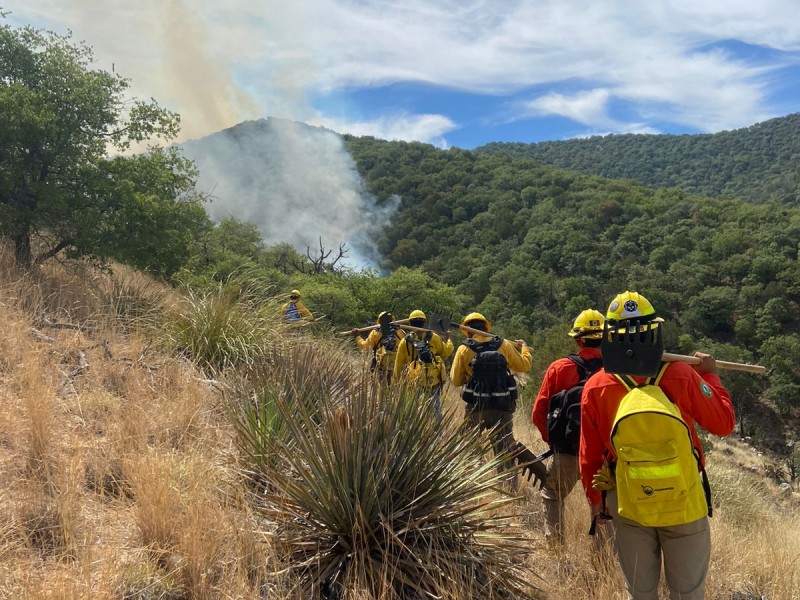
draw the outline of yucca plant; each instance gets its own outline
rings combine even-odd
[[[274,302],[265,301],[261,290],[245,287],[236,281],[220,285],[216,289],[200,294],[188,289],[184,298],[176,305],[171,313],[167,327],[170,342],[175,348],[184,352],[199,366],[208,371],[217,372],[230,367],[246,366],[251,364],[265,353],[270,341],[279,339],[277,308]]]
[[[141,327],[152,328],[161,326],[164,305],[168,296],[168,288],[162,284],[144,274],[119,266],[109,274],[95,275],[93,283],[103,317],[124,331],[130,331]]]
[[[366,591],[372,598],[535,598],[532,573],[522,571],[518,565],[529,546],[514,534],[510,524],[512,496],[504,490],[509,473],[501,474],[497,468],[504,457],[492,457],[487,434],[449,422],[440,427],[430,406],[411,390],[380,386],[369,374],[339,378],[346,370],[334,352],[318,352],[315,364],[290,354],[272,357],[275,381],[282,381],[265,400],[273,404],[280,421],[280,434],[268,435],[254,424],[264,421],[245,417],[236,419],[239,447],[249,466],[246,476],[269,485],[254,487],[253,503],[271,534],[289,580],[297,581],[300,597],[345,597],[354,590]],[[244,413],[263,410],[248,402],[239,407]]]

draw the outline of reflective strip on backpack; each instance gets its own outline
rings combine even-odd
[[[673,463],[672,464],[657,466],[645,466],[639,467],[635,466],[631,466],[627,469],[631,476],[637,479],[666,479],[680,475],[680,468],[677,464]]]

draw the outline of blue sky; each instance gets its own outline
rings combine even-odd
[[[800,110],[800,3],[795,0],[617,0],[613,1],[565,0],[291,0],[138,0],[7,0],[3,4],[12,25],[28,24],[67,33],[93,46],[98,68],[113,69],[131,80],[134,95],[154,98],[183,117],[182,139],[198,138],[245,120],[271,116],[287,118],[347,133],[471,148],[493,141],[535,142],[609,133],[704,133],[738,128]]]

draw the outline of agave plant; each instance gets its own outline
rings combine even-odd
[[[431,408],[411,389],[385,388],[367,374],[354,378],[333,353],[319,353],[313,364],[288,355],[277,357],[271,372],[284,384],[273,386],[269,401],[279,416],[281,432],[269,435],[254,425],[260,420],[246,417],[262,410],[251,402],[240,404],[237,423],[239,447],[249,466],[246,476],[269,485],[252,487],[255,508],[268,525],[290,580],[297,581],[301,597],[341,597],[354,590],[366,590],[374,598],[454,597],[463,598],[533,598],[536,593],[531,574],[520,570],[518,562],[528,545],[512,533],[510,504],[515,500],[504,489],[509,474],[497,471],[503,457],[492,457],[488,434],[447,421],[439,426]]]

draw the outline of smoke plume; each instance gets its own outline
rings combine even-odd
[[[371,239],[371,233],[386,223],[391,209],[381,210],[366,192],[352,159],[339,136],[331,131],[286,120],[269,119],[247,122],[206,138],[183,143],[184,152],[200,167],[199,188],[213,196],[206,210],[217,220],[227,217],[254,223],[268,244],[287,242],[303,253],[309,248],[314,257],[321,237],[324,248],[336,251],[341,243],[347,244],[348,252],[345,265],[355,268],[376,266],[379,255]]]

